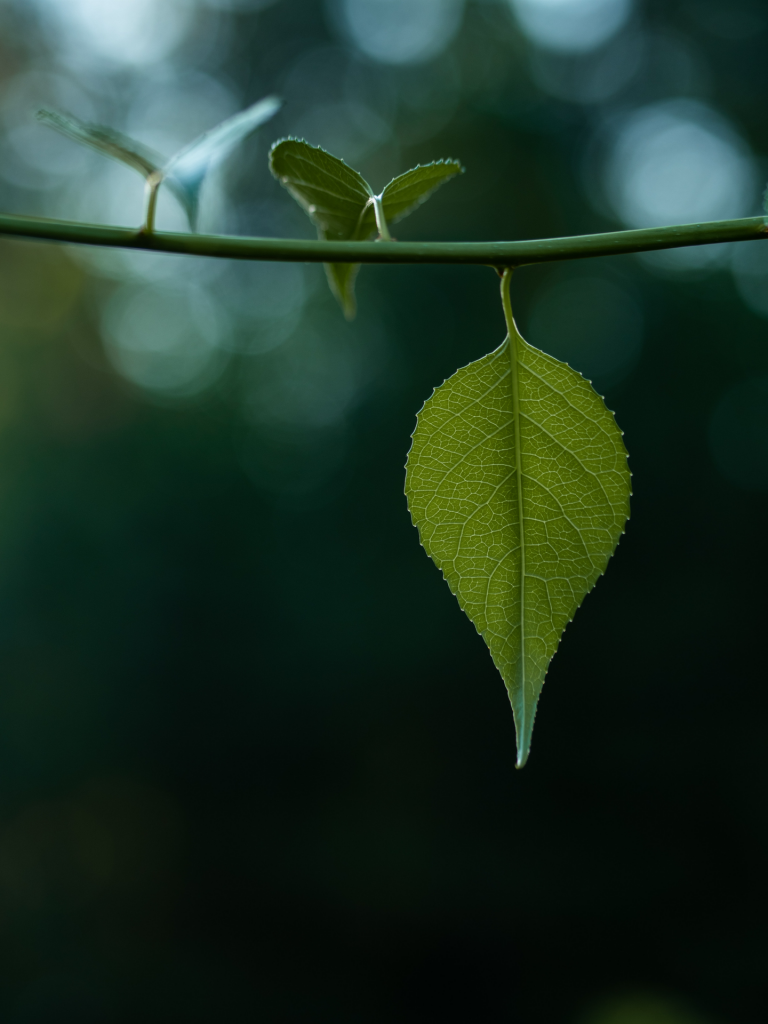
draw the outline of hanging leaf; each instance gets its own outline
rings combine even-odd
[[[274,176],[294,197],[309,215],[321,239],[339,241],[361,241],[369,239],[377,232],[373,190],[361,175],[340,159],[302,140],[289,138],[275,142],[270,154],[270,168]],[[441,161],[424,167],[420,166],[393,180],[376,199],[381,199],[385,218],[395,221],[404,217],[424,201],[441,184],[463,169],[456,161]],[[360,264],[325,263],[325,268],[331,290],[338,299],[347,318],[352,320],[356,310],[354,283]]]
[[[272,117],[281,106],[282,100],[270,95],[200,136],[168,160],[128,136],[108,127],[83,122],[74,117],[43,109],[37,112],[37,119],[77,142],[94,149],[135,169],[156,188],[165,180],[186,212],[192,231],[196,230],[200,191],[207,172],[247,135]]]
[[[621,432],[601,398],[577,371],[526,343],[517,331],[509,303],[509,270],[502,284],[508,336],[497,350],[458,371],[433,393],[419,414],[407,463],[406,496],[423,545],[441,571],[461,606],[485,640],[508,689],[516,726],[518,767],[528,758],[536,706],[548,667],[567,623],[604,570],[623,532],[629,512],[630,476]]]

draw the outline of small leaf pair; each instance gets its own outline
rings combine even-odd
[[[420,165],[392,180],[378,196],[363,177],[340,159],[301,140],[289,138],[275,143],[270,154],[270,167],[273,174],[306,211],[317,228],[320,239],[336,241],[363,241],[371,238],[377,231],[381,240],[390,240],[388,225],[404,218],[420,205],[443,183],[463,170],[458,161],[443,160],[424,166]],[[354,286],[359,264],[332,263],[325,266],[330,288],[340,303],[347,319],[352,319],[356,311]]]
[[[108,127],[81,122],[75,117],[43,109],[37,113],[38,120],[76,141],[124,163],[138,171],[147,181],[147,214],[145,230],[153,230],[158,188],[165,181],[185,210],[192,230],[196,230],[199,208],[200,191],[206,175],[212,166],[225,157],[234,146],[275,114],[283,102],[275,96],[268,96],[201,135],[168,160],[128,136]]]

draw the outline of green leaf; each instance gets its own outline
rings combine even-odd
[[[439,568],[462,607],[485,640],[507,687],[515,718],[518,768],[528,757],[536,706],[548,667],[567,623],[605,568],[623,532],[629,512],[630,476],[621,432],[601,398],[577,371],[526,343],[515,326],[509,302],[509,270],[501,286],[509,335],[497,350],[458,371],[433,393],[419,414],[407,465],[406,492],[413,521],[418,528],[423,546]]]
[[[415,168],[396,178],[376,198],[371,187],[360,174],[340,159],[302,140],[290,138],[275,142],[270,154],[270,168],[274,176],[294,197],[309,215],[321,239],[341,241],[360,241],[370,239],[377,231],[373,198],[381,199],[385,218],[394,222],[406,216],[422,203],[441,183],[463,170],[457,161],[443,161]],[[324,265],[330,286],[349,320],[355,316],[354,282],[360,265],[333,263]]]
[[[56,130],[77,142],[94,149],[135,169],[146,178],[160,173],[164,162],[164,158],[135,140],[113,129],[100,125],[83,122],[71,115],[65,115],[41,108],[35,116],[42,123]]]
[[[319,238],[336,241],[366,240],[376,232],[372,190],[362,176],[340,159],[301,140],[289,138],[275,142],[270,153],[270,171],[306,211],[317,229]],[[357,264],[330,263],[324,265],[331,290],[339,301],[347,319],[352,319],[356,311],[354,283],[359,268]]]
[[[420,165],[392,180],[385,188],[382,194],[383,209],[388,222],[393,223],[407,216],[420,205],[441,185],[455,175],[463,173],[464,169],[458,161],[450,160],[441,160],[424,166]]]
[[[362,176],[340,159],[302,140],[290,138],[275,142],[270,153],[270,171],[306,211],[315,225],[323,232],[323,237],[334,240],[348,240],[368,236],[376,229],[372,206],[373,192]],[[367,233],[360,235],[363,228],[362,215],[370,205]]]
[[[324,268],[331,292],[340,304],[346,319],[350,321],[356,317],[357,305],[355,293],[355,283],[361,264],[353,264],[336,262],[324,264]]]

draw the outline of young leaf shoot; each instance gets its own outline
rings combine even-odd
[[[317,228],[319,238],[338,241],[356,241],[368,239],[377,230],[372,202],[374,193],[362,176],[340,160],[322,149],[294,139],[285,139],[274,144],[270,152],[270,168],[272,173],[306,211]],[[359,268],[357,264],[334,263],[325,265],[329,285],[349,320],[355,316],[354,280]]]
[[[64,115],[58,112],[40,108],[35,117],[43,124],[56,130],[74,141],[100,152],[131,167],[147,178],[160,173],[165,161],[163,157],[148,147],[110,127],[82,122],[72,115]]]
[[[273,95],[261,100],[201,135],[170,159],[163,170],[168,183],[180,198],[187,214],[192,230],[196,230],[200,192],[204,179],[211,168],[225,158],[238,143],[271,118],[281,107],[283,101]]]
[[[204,133],[168,160],[129,137],[111,128],[82,122],[75,117],[43,109],[37,112],[38,120],[76,141],[124,163],[141,173],[147,183],[147,198],[145,231],[153,232],[158,189],[165,180],[186,212],[192,232],[196,230],[201,186],[210,168],[224,158],[234,146],[275,114],[283,102],[278,98],[270,95]]]
[[[630,476],[621,432],[600,396],[577,371],[526,343],[516,328],[509,299],[510,270],[504,271],[502,296],[508,334],[499,349],[461,369],[436,390],[419,413],[407,464],[406,495],[414,524],[418,527],[422,545],[441,571],[462,608],[486,641],[507,688],[513,710],[517,736],[517,765],[522,768],[528,756],[536,707],[550,661],[568,622],[604,570],[619,540],[629,514]]]
[[[306,211],[315,225],[321,239],[337,241],[364,241],[371,238],[377,231],[382,239],[389,239],[388,225],[408,215],[445,181],[464,170],[457,161],[448,160],[417,167],[396,178],[388,184],[380,195],[375,195],[371,187],[360,174],[338,158],[301,140],[289,138],[274,143],[270,155],[270,166],[272,173]],[[347,319],[352,319],[356,311],[354,284],[360,264],[328,263],[325,268],[331,290],[338,300]]]

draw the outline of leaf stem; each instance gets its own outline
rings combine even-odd
[[[373,200],[376,222],[379,233],[379,239],[385,241],[392,241],[391,236],[389,232],[383,208],[382,196],[374,196]]]
[[[154,234],[156,212],[159,190],[163,180],[163,174],[156,172],[149,175],[146,180],[146,193],[145,222],[141,232],[148,234]]]
[[[642,252],[696,245],[764,239],[768,238],[768,217],[758,217],[539,240],[503,242],[344,242],[169,233],[121,228],[12,215],[0,215],[0,234],[51,241],[238,259],[298,262],[324,262],[396,264],[456,264],[510,267],[564,260]]]

